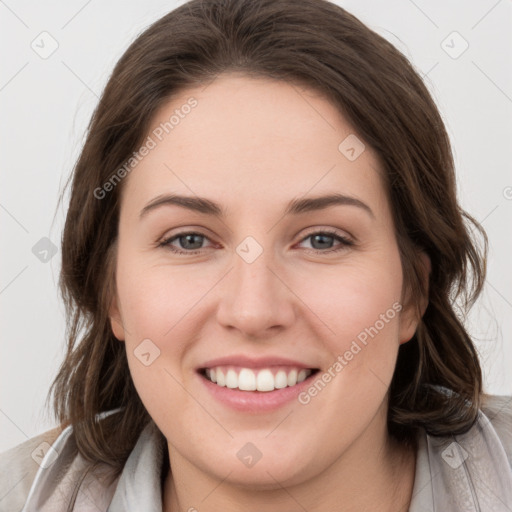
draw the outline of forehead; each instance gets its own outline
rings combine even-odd
[[[146,140],[152,148],[139,162],[129,176],[123,195],[135,195],[142,200],[148,200],[161,192],[176,192],[258,203],[286,200],[310,193],[314,195],[329,192],[348,193],[360,198],[373,196],[373,203],[384,200],[378,160],[370,147],[364,143],[334,105],[314,90],[286,82],[262,78],[251,78],[236,74],[220,75],[210,84],[183,90],[160,108],[154,116]]]

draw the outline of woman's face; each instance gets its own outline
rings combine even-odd
[[[172,465],[195,470],[215,478],[255,486],[299,483],[318,475],[333,464],[372,453],[386,438],[387,391],[393,374],[399,344],[412,338],[417,324],[412,312],[402,308],[402,272],[390,209],[373,151],[362,143],[334,106],[314,92],[285,83],[230,74],[221,76],[208,86],[187,90],[165,105],[154,118],[139,162],[125,179],[120,215],[116,276],[117,296],[110,310],[115,337],[125,342],[131,375],[144,405],[168,441]]]

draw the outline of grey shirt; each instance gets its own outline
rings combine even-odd
[[[72,425],[62,431],[55,429],[35,437],[0,455],[0,512],[7,512],[162,512],[161,471],[167,445],[164,437],[154,423],[150,422],[142,432],[118,479],[109,486],[104,483],[101,467],[93,473],[87,470],[90,465],[76,452]],[[486,396],[476,424],[465,435],[433,437],[422,431],[419,436],[413,496],[409,512],[512,512],[512,397]]]

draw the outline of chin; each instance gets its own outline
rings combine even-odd
[[[251,468],[241,468],[239,464],[226,465],[225,470],[219,475],[219,468],[214,468],[218,479],[222,479],[226,478],[226,482],[251,490],[259,491],[278,490],[288,486],[300,484],[307,479],[306,471],[307,467],[299,467],[291,461],[273,460],[265,462],[261,459],[256,465]]]
[[[263,439],[252,442],[246,438],[242,441],[235,441],[236,449],[232,446],[213,451],[208,460],[204,460],[204,451],[201,455],[203,459],[199,465],[218,480],[225,480],[233,484],[241,486],[247,489],[262,490],[280,489],[285,485],[294,485],[299,484],[311,477],[311,473],[314,465],[314,460],[307,460],[304,453],[299,453],[302,442],[293,442],[293,448],[287,448],[285,443],[280,442],[276,444]],[[218,460],[220,464],[211,464],[212,460]]]

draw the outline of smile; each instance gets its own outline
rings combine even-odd
[[[260,368],[251,368],[227,366],[217,366],[210,368],[206,368],[202,370],[201,374],[207,379],[218,386],[243,391],[254,391],[267,392],[294,386],[302,382],[311,375],[317,372],[317,369],[307,369],[289,366]]]

